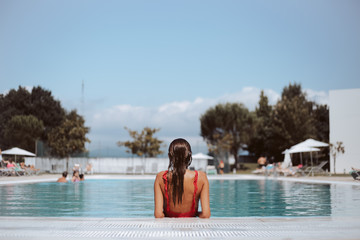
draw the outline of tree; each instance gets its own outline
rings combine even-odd
[[[218,152],[228,152],[234,156],[236,164],[237,165],[239,150],[245,148],[245,145],[248,143],[253,131],[253,116],[243,104],[239,103],[227,103],[225,104],[219,104],[209,109],[200,117],[201,127],[201,135],[206,141],[211,148]]]
[[[160,130],[155,128],[154,129],[147,127],[146,127],[139,133],[136,131],[131,130],[126,127],[125,127],[133,141],[126,141],[124,142],[118,141],[117,144],[119,147],[124,146],[129,149],[126,152],[130,153],[138,155],[138,156],[147,158],[148,157],[155,157],[163,153],[164,152],[160,150],[161,145],[163,141],[159,140],[158,139],[154,137],[154,134]]]
[[[271,126],[270,131],[270,135],[267,142],[271,155],[278,159],[282,158],[281,152],[295,144],[314,136],[314,122],[312,114],[313,103],[306,99],[306,94],[302,90],[300,84],[291,84],[283,89],[281,98],[274,107],[273,113],[270,122]]]
[[[65,119],[60,126],[54,128],[49,132],[48,137],[48,144],[51,149],[51,153],[56,156],[61,157],[67,157],[67,164],[66,169],[68,169],[68,158],[73,154],[80,153],[86,151],[85,146],[86,142],[91,142],[86,136],[89,132],[89,128],[84,126],[85,122],[82,116],[77,114],[76,109],[67,114]]]
[[[44,89],[39,86],[33,88],[30,93],[26,88],[20,86],[17,90],[12,89],[5,95],[0,94],[0,147],[5,148],[12,147],[9,140],[4,135],[5,127],[8,121],[13,117],[17,115],[32,115],[43,122],[44,130],[40,139],[46,142],[47,140],[47,136],[51,129],[60,125],[63,121],[65,117],[65,111],[58,100],[55,100],[50,91]]]
[[[4,137],[8,142],[9,145],[13,146],[17,146],[32,152],[36,152],[35,145],[36,140],[40,138],[44,131],[44,127],[43,122],[32,115],[16,115],[9,120],[5,126],[4,133]]]
[[[264,91],[261,91],[260,98],[258,105],[255,110],[255,115],[256,117],[254,121],[254,127],[255,131],[250,141],[248,149],[250,152],[254,153],[258,156],[263,155],[268,155],[270,151],[269,145],[268,144],[268,140],[270,136],[271,130],[271,122],[272,106],[269,104],[267,96],[264,93]]]
[[[325,142],[329,142],[329,109],[327,105],[322,105],[316,104],[314,109],[313,109],[314,129],[314,134],[317,140]]]
[[[339,141],[341,142],[337,141],[339,142],[336,142],[336,144],[332,144],[332,143],[329,144],[330,152],[333,157],[334,161],[334,173],[336,173],[336,157],[341,154],[344,154],[345,152],[345,147],[343,146],[343,142]]]

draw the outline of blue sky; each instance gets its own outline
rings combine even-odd
[[[334,89],[360,88],[360,63],[360,1],[305,1],[97,1],[0,0],[0,93],[5,93],[10,89],[20,86],[30,87],[39,85],[52,91],[53,95],[68,109],[77,108],[86,118],[87,123],[92,129],[89,136],[92,141],[89,147],[92,151],[99,148],[111,155],[116,149],[115,141],[128,139],[124,126],[139,130],[145,126],[160,127],[159,137],[169,142],[173,137],[187,137],[193,145],[203,146],[199,132],[199,117],[207,108],[220,102],[240,101],[253,110],[261,89],[265,90],[272,103],[276,102],[283,87],[292,82],[301,83],[309,97],[321,103],[327,103],[328,91]],[[84,106],[81,105],[82,81],[84,81]]]

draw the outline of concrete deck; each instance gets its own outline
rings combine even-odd
[[[324,184],[328,183],[360,185],[360,181],[355,181],[350,175],[345,177],[327,176],[303,177],[278,177],[258,175],[232,174],[227,174],[223,175],[208,175],[209,180],[216,179],[230,180],[241,179],[274,179],[286,181],[291,181]],[[43,175],[25,176],[14,176],[8,177],[0,176],[0,185],[7,184],[32,183],[39,182],[45,182],[56,181],[61,175],[49,174],[41,174]],[[112,174],[110,175],[85,175],[85,179],[150,179],[154,180],[156,175],[128,175]]]
[[[121,219],[99,218],[38,218],[0,217],[0,239],[56,240],[61,239],[164,239],[256,239],[260,240],[285,239],[289,240],[308,239],[360,239],[360,221],[350,218],[333,218],[329,217],[309,218],[223,218],[201,219],[139,219],[133,218]]]
[[[196,218],[184,219],[125,218],[74,218],[16,217],[0,217],[0,239],[37,239],[41,240],[76,239],[187,239],[262,239],[270,240],[275,239],[340,239],[360,239],[360,223],[359,219],[352,217],[286,217],[222,218],[200,219]],[[351,177],[315,177],[293,178],[275,178],[281,180],[317,183],[329,183],[359,185],[360,182],[352,180]],[[39,175],[41,176],[17,177],[0,177],[0,184],[12,184],[55,181],[59,176],[55,175]],[[95,175],[86,177],[86,179],[154,179],[153,175]],[[241,175],[225,175],[221,176],[209,176],[210,179],[265,179],[265,176]]]

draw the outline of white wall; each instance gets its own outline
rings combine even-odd
[[[160,171],[167,170],[169,161],[168,158],[149,158],[145,159],[139,158],[69,158],[69,169],[67,169],[68,172],[72,172],[72,170],[75,164],[80,164],[81,168],[85,171],[86,166],[89,162],[92,164],[94,173],[104,174],[108,173],[129,174],[137,174],[150,173],[154,174]],[[37,158],[25,158],[25,164],[28,165],[28,164],[33,165],[41,170],[41,172],[57,173],[61,173],[66,170],[66,163],[66,159],[49,158]],[[207,160],[201,160],[193,159],[191,166],[198,170],[206,171]]]
[[[330,112],[330,142],[334,144],[338,141],[342,141],[345,148],[345,153],[337,156],[336,159],[336,173],[348,173],[352,166],[360,169],[360,89],[349,89],[347,90],[334,90],[329,92],[330,104],[329,108]],[[330,171],[334,174],[334,160],[332,156],[330,156]]]

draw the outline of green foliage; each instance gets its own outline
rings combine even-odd
[[[237,103],[227,103],[225,104],[219,104],[209,109],[200,117],[201,127],[201,136],[207,141],[210,150],[218,154],[229,152],[233,155],[237,162],[238,157],[238,153],[249,141],[253,131],[253,116],[243,104]]]
[[[284,88],[281,98],[274,107],[274,109],[271,120],[271,134],[268,142],[270,147],[270,154],[274,156],[278,159],[282,158],[281,152],[294,145],[311,137],[314,138],[314,127],[312,115],[312,109],[313,103],[308,101],[306,98],[306,94],[302,92],[300,84],[289,84],[289,86]]]
[[[269,106],[267,98],[262,92],[260,96],[259,105],[255,111],[257,117],[256,121],[256,132],[250,141],[249,148],[250,152],[254,153],[258,156],[262,154],[274,156],[278,160],[283,158],[281,152],[294,145],[309,138],[314,138],[321,141],[328,142],[329,134],[329,111],[327,105],[316,105],[312,102],[307,100],[306,94],[303,92],[300,84],[290,84],[283,89],[280,100],[273,107]]]
[[[11,141],[4,136],[4,132],[6,128],[6,125],[11,118],[18,115],[32,115],[43,122],[44,130],[40,139],[46,142],[49,131],[53,128],[60,125],[65,117],[65,110],[61,106],[60,102],[54,99],[51,92],[40,87],[34,87],[31,92],[20,86],[17,90],[12,89],[5,95],[0,94],[0,147],[5,148],[13,147],[15,145],[11,145]]]
[[[258,107],[256,107],[255,112],[256,117],[254,121],[254,132],[253,136],[250,140],[250,142],[248,146],[248,150],[253,153],[254,153],[258,156],[263,155],[268,155],[271,151],[270,147],[267,142],[270,137],[272,128],[271,126],[272,108],[269,104],[267,96],[261,91],[259,103]]]
[[[84,126],[85,122],[82,116],[78,115],[76,111],[74,110],[67,114],[65,119],[60,126],[54,128],[49,132],[48,137],[48,144],[51,149],[52,154],[59,157],[68,157],[76,153],[80,153],[86,151],[85,147],[85,143],[90,141],[86,136],[87,133],[89,133],[89,128]]]
[[[4,137],[8,142],[9,145],[13,146],[17,146],[32,152],[35,152],[35,141],[41,137],[44,131],[44,127],[43,122],[32,115],[15,115],[6,123],[4,131]]]
[[[331,144],[329,144],[331,156],[332,154],[334,161],[334,173],[336,173],[336,157],[341,154],[344,154],[345,152],[345,147],[343,146],[343,142],[339,141],[337,142],[336,143],[336,144],[329,143]]]
[[[163,153],[164,152],[160,150],[161,145],[163,141],[159,140],[153,136],[153,135],[161,129],[154,129],[147,127],[146,127],[139,133],[136,131],[131,130],[126,127],[125,127],[133,141],[117,142],[118,147],[124,146],[128,148],[127,152],[133,154],[135,154],[141,157],[155,157]]]
[[[313,109],[314,129],[314,134],[317,140],[325,142],[329,142],[329,109],[327,105],[316,105],[314,111]]]

